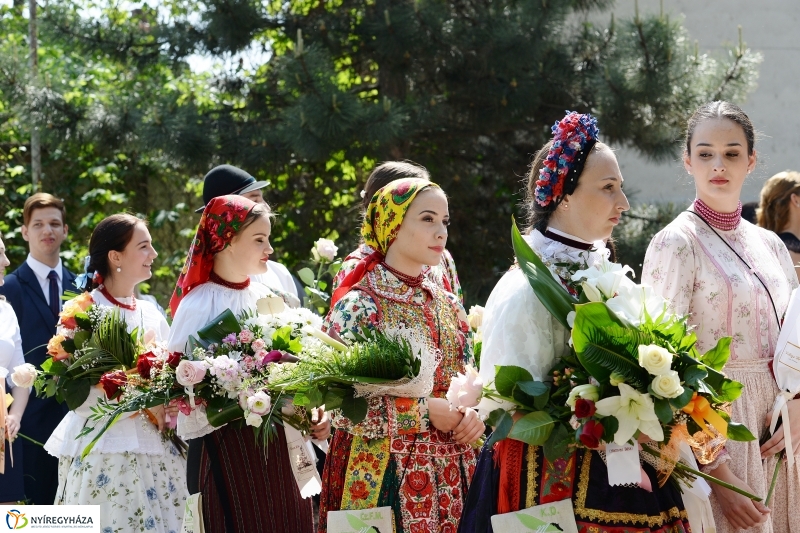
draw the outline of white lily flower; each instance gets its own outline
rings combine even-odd
[[[645,319],[645,309],[652,320],[656,320],[663,314],[660,323],[667,322],[673,316],[667,311],[667,301],[659,295],[649,285],[632,285],[620,285],[617,296],[608,300],[606,304],[617,316],[635,327],[641,326]]]
[[[605,398],[596,403],[597,413],[603,416],[613,416],[619,421],[619,426],[614,438],[615,444],[622,445],[631,440],[637,430],[645,434],[655,441],[662,441],[664,437],[663,430],[654,410],[654,404],[649,394],[645,393],[640,393],[630,386],[621,382],[618,387],[622,395]]]

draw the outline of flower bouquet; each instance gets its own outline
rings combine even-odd
[[[630,268],[608,262],[571,272],[570,279],[557,279],[522,237],[515,224],[511,235],[518,263],[540,301],[570,333],[571,352],[557,361],[548,378],[538,382],[526,369],[515,366],[497,366],[492,386],[483,386],[476,372],[454,379],[448,397],[454,407],[476,402],[476,394],[497,402],[486,422],[495,427],[490,443],[509,437],[533,445],[541,445],[550,460],[566,455],[570,446],[598,449],[603,442],[623,446],[645,436],[650,440],[640,445],[657,466],[661,485],[671,477],[690,479],[697,475],[753,498],[760,499],[698,471],[679,461],[679,445],[683,439],[691,443],[698,432],[719,440],[747,441],[756,439],[745,426],[732,422],[724,409],[741,395],[743,384],[726,378],[721,372],[729,356],[730,338],[722,338],[708,353],[700,354],[686,316],[669,314],[666,301],[647,286],[634,284],[626,275]],[[511,412],[524,415],[514,422]]]
[[[272,403],[267,381],[270,363],[297,360],[294,355],[321,341],[313,334],[321,325],[321,319],[309,310],[285,308],[279,298],[260,299],[259,306],[264,313],[249,309],[237,317],[227,309],[189,339],[187,354],[169,352],[162,347],[142,353],[137,360],[135,374],[114,372],[104,375],[101,380],[108,397],[116,402],[101,400],[93,409],[92,421],[103,424],[95,440],[101,435],[124,413],[171,403],[186,415],[201,405],[205,406],[208,423],[215,428],[239,419],[253,427],[257,438],[266,427],[263,439],[268,438],[274,430],[271,424],[262,423],[276,415],[307,434],[310,422],[302,413],[284,413],[275,407],[284,407],[292,398],[284,398]],[[85,428],[84,433],[90,433],[94,428]]]
[[[60,402],[65,401],[71,410],[77,409],[85,402],[89,395],[91,387],[98,384],[104,374],[116,370],[123,372],[136,366],[137,356],[143,349],[141,332],[137,330],[129,333],[127,324],[118,309],[95,304],[89,293],[76,295],[64,305],[55,336],[48,343],[47,350],[49,357],[41,366],[42,370],[34,384],[37,394],[55,398]]]

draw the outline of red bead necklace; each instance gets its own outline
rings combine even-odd
[[[243,282],[233,282],[226,280],[222,278],[212,270],[209,275],[209,281],[216,284],[232,289],[237,290],[243,290],[249,287],[250,283],[250,278],[248,278]]]
[[[424,274],[421,273],[416,277],[405,274],[393,268],[384,262],[380,263],[384,268],[390,272],[400,281],[410,287],[415,288],[421,286],[424,280]]]
[[[711,226],[724,231],[728,231],[736,229],[741,221],[742,205],[740,200],[736,210],[731,213],[721,213],[711,208],[699,198],[694,201],[694,210],[707,221]]]
[[[127,310],[134,311],[136,310],[136,299],[132,294],[131,298],[132,304],[125,304],[119,301],[109,293],[105,285],[99,285],[98,289],[104,297],[116,306]]]

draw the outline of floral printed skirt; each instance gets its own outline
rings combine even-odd
[[[387,506],[392,508],[397,533],[455,533],[464,508],[464,502],[476,462],[476,452],[469,446],[455,443],[450,435],[434,430],[416,435],[405,435],[391,438],[388,464],[385,471],[380,471],[380,456],[384,439],[361,440],[344,431],[336,431],[328,455],[323,476],[318,533],[327,533],[327,512],[332,511]]]
[[[113,454],[90,454],[84,459],[61,456],[59,463],[59,485],[55,504],[63,505],[88,504],[100,505],[101,533],[129,533],[137,532],[176,533],[181,530],[185,502],[188,495],[186,484],[186,462],[170,442],[164,442],[165,455],[150,455],[129,453]]]

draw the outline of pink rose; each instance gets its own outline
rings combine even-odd
[[[242,330],[239,334],[238,336],[241,343],[249,343],[253,341],[254,336],[252,332],[248,330]]]
[[[181,385],[185,387],[195,385],[201,382],[205,377],[207,368],[205,362],[199,361],[192,361],[183,359],[178,365],[176,372],[176,381]]]
[[[251,348],[256,352],[265,348],[266,344],[266,343],[263,339],[259,338],[252,341]]]
[[[464,374],[459,373],[451,379],[451,383],[447,393],[446,397],[451,406],[451,409],[457,409],[460,407],[474,407],[478,405],[482,396],[483,382],[476,369],[467,364]]]

